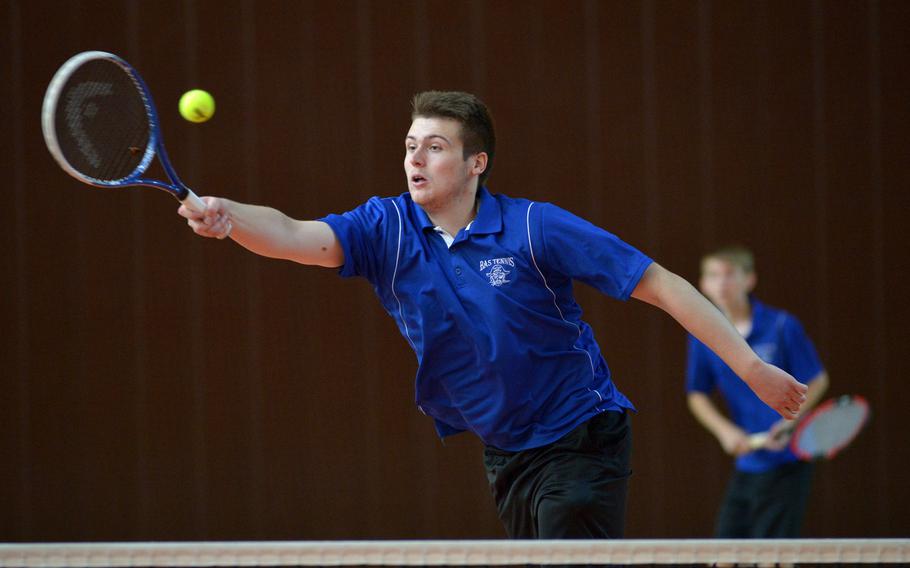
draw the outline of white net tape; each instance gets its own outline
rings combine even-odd
[[[704,564],[891,564],[910,563],[910,539],[796,539],[792,540],[554,540],[520,541],[511,540],[435,541],[183,542],[138,543],[62,543],[0,544],[0,566],[48,567],[97,566],[109,567],[222,566],[389,566],[572,564]]]

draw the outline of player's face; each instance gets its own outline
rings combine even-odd
[[[473,199],[477,176],[474,156],[463,157],[463,144],[461,138],[461,125],[453,119],[418,117],[413,121],[405,140],[405,149],[404,168],[406,173],[409,191],[414,202],[428,211],[439,211],[463,199]]]
[[[747,301],[748,295],[752,290],[755,284],[755,275],[751,272],[747,272],[739,266],[725,260],[709,258],[703,262],[700,283],[701,290],[712,302],[722,309]]]

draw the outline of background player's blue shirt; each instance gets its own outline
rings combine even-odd
[[[491,194],[484,188],[478,189],[479,213],[470,226],[458,233],[449,249],[424,211],[406,193],[394,198],[374,198],[350,212],[325,217],[343,246],[345,261],[339,272],[341,276],[365,276],[417,355],[416,401],[422,411],[434,418],[440,437],[470,429],[489,445],[514,452],[553,442],[589,418],[604,411],[633,408],[631,402],[614,387],[609,370],[590,327],[583,320],[573,294],[572,279],[578,279],[617,299],[627,299],[652,260],[611,234],[553,205]]]
[[[686,378],[686,392],[700,392],[710,394],[715,388],[719,390],[726,401],[732,420],[747,433],[765,432],[782,417],[761,400],[722,360],[700,341],[690,335],[688,339],[688,358]],[[823,369],[813,345],[797,319],[787,312],[770,307],[750,297],[752,312],[752,329],[745,339],[761,359],[786,371],[805,384],[815,378]],[[788,449],[774,452],[761,450],[738,457],[735,465],[739,471],[756,472],[768,471],[781,464],[797,460],[796,456]]]

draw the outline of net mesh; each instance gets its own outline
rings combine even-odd
[[[62,87],[54,114],[55,133],[60,150],[69,165],[86,177],[105,182],[120,180],[134,172],[141,162],[150,140],[150,124],[142,91],[131,74],[118,64],[108,59],[93,59],[79,66]]]
[[[871,564],[910,564],[910,539],[796,539],[792,540],[622,540],[612,541],[560,540],[516,541],[512,540],[438,541],[223,542],[139,543],[52,543],[0,545],[0,566],[54,567],[85,566],[125,567],[202,566],[467,566],[590,565],[789,566],[849,566]]]

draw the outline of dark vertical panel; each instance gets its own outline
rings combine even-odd
[[[472,73],[471,88],[474,93],[481,97],[485,96],[488,84],[487,77],[488,73],[486,61],[487,44],[486,42],[487,26],[484,8],[485,4],[483,0],[472,0],[470,6],[469,32],[470,42],[470,56]]]
[[[603,99],[601,70],[600,45],[601,28],[599,20],[598,4],[593,0],[587,0],[584,4],[584,41],[585,79],[584,83],[585,131],[585,142],[587,149],[585,159],[586,171],[586,192],[589,198],[586,209],[596,212],[602,210],[604,184],[603,179],[603,164],[599,158],[604,144],[602,127],[603,123],[602,103]]]
[[[762,193],[755,158],[757,149],[755,112],[759,105],[757,82],[758,54],[755,33],[757,3],[736,4],[724,2],[716,2],[711,5],[711,52],[713,88],[712,97],[714,178],[715,228],[718,241],[737,241],[749,245],[760,242],[758,223],[751,216],[744,218],[754,205],[756,196]]]
[[[266,507],[265,486],[266,481],[263,433],[263,422],[266,418],[264,403],[263,344],[265,336],[261,306],[263,295],[260,272],[256,263],[247,263],[245,295],[247,300],[246,340],[247,350],[247,362],[245,373],[248,396],[247,416],[244,424],[249,441],[248,459],[250,473],[246,487],[247,501],[246,507],[249,512],[249,526],[245,534],[252,534],[256,538],[266,538],[269,534],[265,526]],[[259,107],[258,88],[259,78],[256,53],[258,52],[257,35],[259,21],[254,1],[245,0],[242,5],[242,73],[245,99],[251,108]],[[259,147],[261,143],[257,122],[253,113],[246,113],[243,126],[244,184],[249,201],[253,203],[261,203],[261,190],[258,176],[260,156]]]
[[[10,286],[12,305],[4,313],[8,314],[4,328],[12,339],[7,344],[13,351],[9,374],[15,384],[7,391],[13,394],[9,399],[14,406],[3,412],[4,422],[10,421],[4,432],[13,438],[8,442],[4,439],[5,455],[15,456],[14,467],[4,468],[4,501],[11,504],[12,518],[3,519],[2,532],[15,539],[27,539],[33,531],[33,473],[31,445],[33,439],[31,424],[32,419],[31,370],[29,362],[31,346],[30,317],[28,307],[32,297],[29,290],[31,277],[27,263],[28,222],[27,203],[27,178],[30,168],[26,158],[26,131],[24,105],[23,67],[24,63],[22,13],[19,0],[14,0],[7,5],[8,29],[4,30],[9,41],[8,49],[4,49],[9,66],[8,95],[10,115],[3,121],[10,127],[12,145],[2,153],[12,159],[12,197],[10,211],[13,217],[5,225],[12,228],[10,246],[4,249],[14,251],[10,262],[3,263],[14,268],[2,282]]]
[[[414,75],[417,91],[432,90],[430,82],[429,57],[429,40],[430,30],[426,2],[413,2],[412,6],[413,28],[413,36],[409,38],[412,45]]]
[[[885,296],[886,278],[884,193],[882,147],[882,78],[880,2],[873,0],[868,5],[866,34],[868,54],[868,98],[870,122],[869,127],[869,180],[872,210],[871,214],[872,234],[870,257],[872,268],[872,284],[869,321],[872,328],[872,352],[870,376],[874,381],[876,391],[881,394],[887,390],[887,363],[889,350],[886,331],[886,307]],[[888,451],[877,452],[876,469],[879,485],[886,487],[893,483],[889,468]],[[887,518],[890,499],[884,492],[878,492],[875,497],[875,508],[878,518]],[[879,429],[878,434],[882,448],[892,447],[894,434],[886,429]]]
[[[712,2],[708,0],[698,0],[698,19],[697,23],[698,37],[697,47],[698,59],[699,145],[699,182],[701,206],[699,215],[700,237],[699,246],[705,250],[714,245],[717,239],[715,225],[716,212],[715,204],[714,165],[713,84],[712,36]]]
[[[883,292],[886,309],[883,333],[886,339],[884,370],[887,379],[873,399],[878,409],[871,429],[875,439],[870,449],[874,456],[888,455],[888,474],[881,481],[889,481],[886,508],[880,518],[888,521],[876,527],[876,533],[896,536],[908,533],[903,512],[910,501],[910,487],[904,474],[908,461],[904,410],[910,405],[910,397],[903,380],[910,372],[910,365],[906,356],[906,324],[910,303],[906,293],[906,283],[910,268],[910,258],[906,253],[910,234],[905,212],[910,211],[910,171],[907,167],[907,149],[910,145],[910,83],[906,70],[910,44],[910,36],[906,32],[910,18],[910,5],[904,2],[891,1],[880,4],[882,137],[883,227],[883,262],[886,268]]]
[[[817,271],[814,284],[819,333],[816,340],[820,349],[824,352],[829,351],[829,339],[830,335],[827,305],[828,297],[828,251],[826,238],[828,234],[827,193],[828,174],[827,167],[826,87],[825,12],[824,3],[819,0],[813,0],[811,14],[812,59],[813,119],[812,127],[813,137],[813,180],[815,236],[814,243]]]
[[[813,131],[812,50],[810,4],[790,5],[773,2],[762,5],[764,24],[755,30],[760,49],[760,59],[756,64],[762,69],[761,98],[756,101],[753,113],[760,122],[756,127],[756,156],[761,158],[760,168],[753,174],[756,181],[751,198],[744,206],[748,216],[742,224],[752,228],[747,243],[756,251],[759,282],[756,294],[767,302],[788,309],[803,321],[815,339],[816,305],[806,301],[806,292],[813,289],[817,265],[815,250],[816,229],[811,214],[815,205],[813,186]],[[778,239],[789,237],[788,246],[780,246]],[[800,271],[786,268],[800,265]]]

